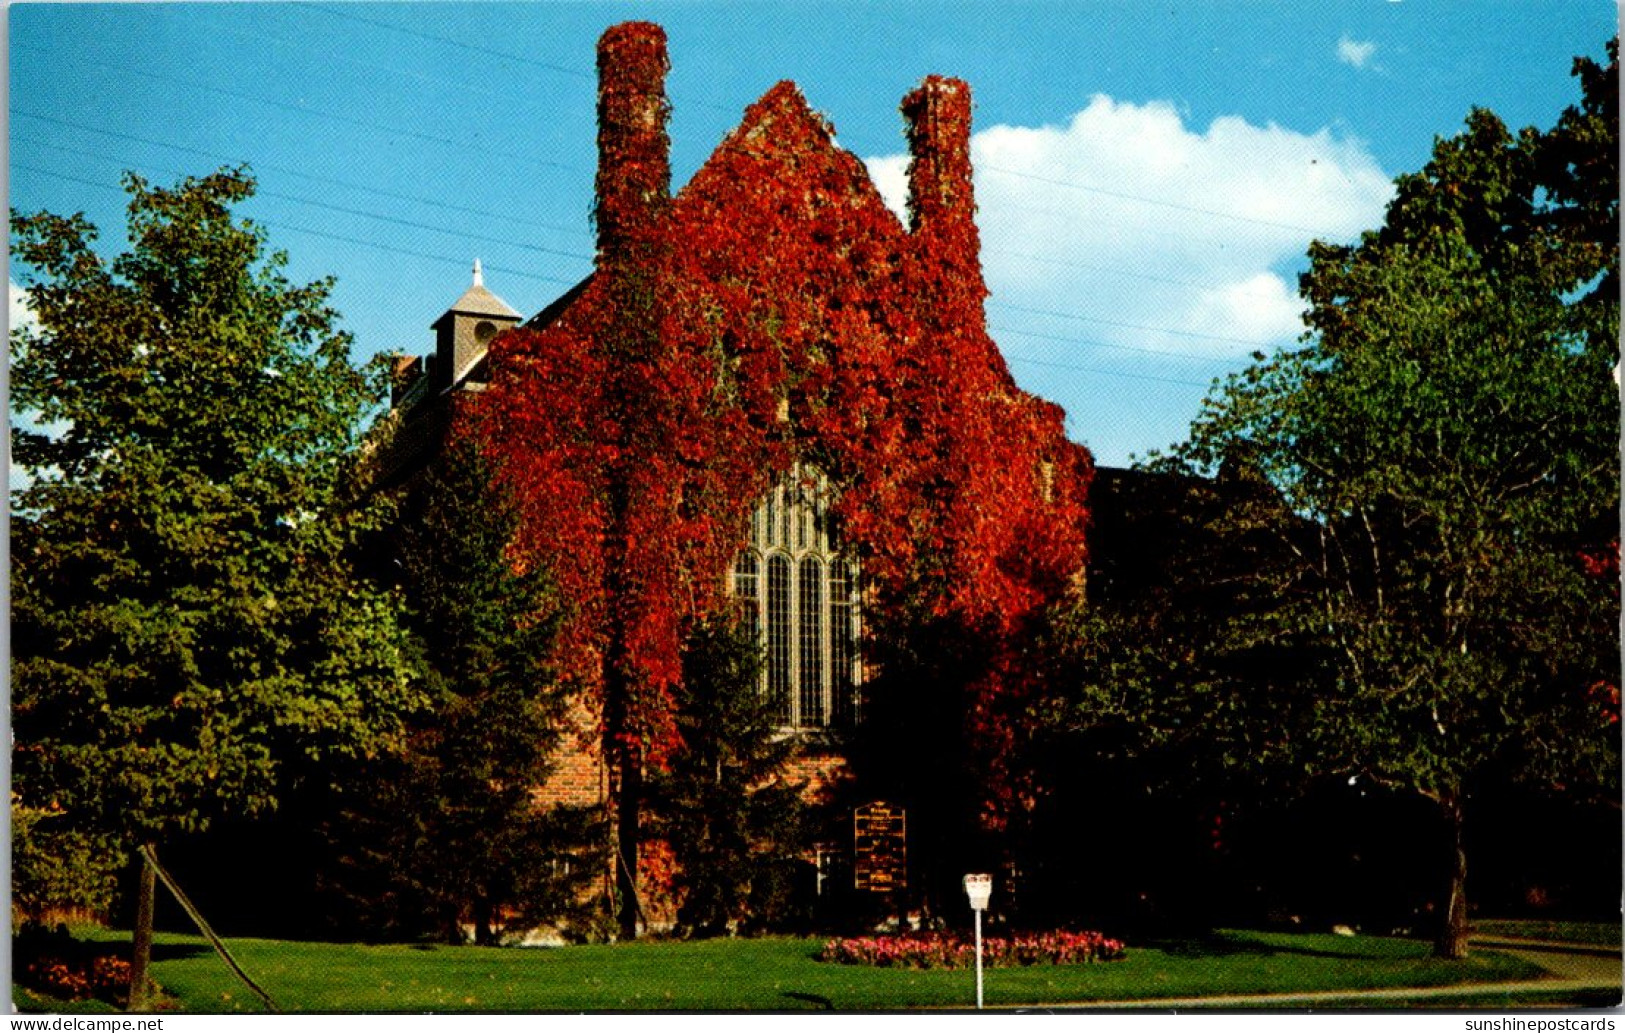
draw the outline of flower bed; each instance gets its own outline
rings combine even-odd
[[[822,961],[846,964],[925,969],[974,967],[975,961],[975,941],[955,933],[837,939],[828,941],[818,957]],[[1078,964],[1122,959],[1125,952],[1121,941],[1110,939],[1097,932],[1055,932],[983,938],[983,964],[989,967],[1012,967],[1045,964]]]
[[[13,974],[18,985],[53,998],[72,1001],[96,999],[122,1007],[127,998],[131,967],[127,946],[78,940],[62,925],[49,929],[36,923],[25,923],[13,938]]]
[[[24,969],[21,983],[55,997],[70,1000],[99,999],[120,1004],[127,994],[130,978],[130,962],[122,958],[99,956],[87,959],[67,959],[52,956],[31,962]]]

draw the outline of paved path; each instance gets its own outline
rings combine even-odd
[[[1474,983],[1435,987],[1324,991],[1294,993],[1146,999],[1092,1002],[1049,1008],[1022,1008],[1026,1011],[1117,1010],[1175,1011],[1199,1009],[1304,1008],[1322,1007],[1353,1008],[1383,1007],[1383,1001],[1427,1002],[1448,1008],[1451,998],[1477,998],[1510,994],[1613,990],[1617,997],[1622,992],[1622,963],[1620,950],[1581,944],[1474,937],[1473,946],[1497,950],[1531,962],[1545,969],[1548,975],[1541,979],[1491,983]]]

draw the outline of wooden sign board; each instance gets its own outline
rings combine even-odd
[[[887,893],[906,888],[906,815],[901,807],[878,801],[854,808],[854,886],[859,891]]]

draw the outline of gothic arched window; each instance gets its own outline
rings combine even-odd
[[[805,556],[798,565],[799,648],[797,657],[799,694],[797,717],[800,725],[823,726],[826,722],[824,670],[826,665],[824,625],[825,620],[823,590],[822,563],[814,556]]]
[[[829,641],[831,679],[832,720],[839,725],[850,725],[855,717],[854,703],[858,669],[856,584],[847,561],[836,557],[830,563],[828,583]]]
[[[857,646],[859,614],[855,564],[840,556],[829,527],[826,480],[814,470],[798,467],[768,493],[752,516],[750,545],[735,562],[731,587],[742,619],[755,626],[766,653],[762,689],[782,724],[797,728],[848,726],[856,720],[861,663]]]
[[[735,564],[732,587],[732,594],[736,601],[738,617],[745,626],[754,628],[758,626],[760,621],[759,608],[759,574],[757,557],[754,551],[746,551],[740,555]]]
[[[791,586],[792,565],[784,555],[771,555],[768,560],[766,623],[767,662],[766,667],[767,694],[779,718],[786,723],[795,723],[791,697],[793,653],[792,637],[794,628],[792,610],[793,594]]]

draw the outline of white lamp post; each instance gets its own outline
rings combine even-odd
[[[967,874],[964,878],[964,887],[973,910],[975,925],[975,935],[976,1005],[978,1010],[983,1009],[983,968],[981,915],[988,905],[992,888],[992,876],[988,874]]]

